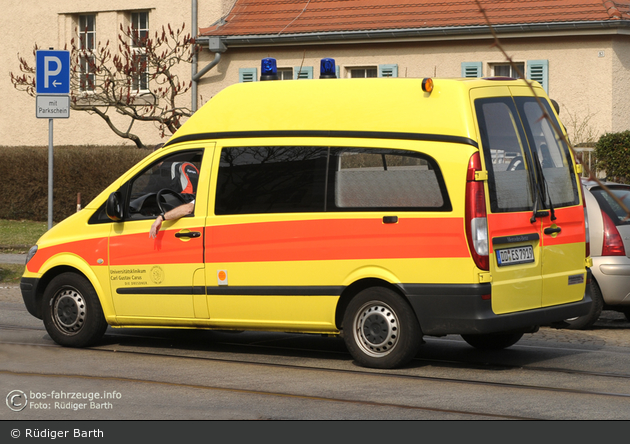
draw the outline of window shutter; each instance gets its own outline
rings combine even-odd
[[[398,77],[398,68],[397,64],[385,64],[383,65],[379,65],[379,68],[378,77]]]
[[[482,77],[482,62],[461,62],[461,76],[465,78],[477,78]]]
[[[313,67],[311,66],[305,66],[299,67],[299,66],[294,68],[294,79],[313,79]]]
[[[544,90],[548,93],[548,60],[532,60],[527,62],[527,79],[536,81],[540,83]]]
[[[239,71],[239,82],[249,82],[258,81],[257,68],[240,68]]]

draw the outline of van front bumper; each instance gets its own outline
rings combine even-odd
[[[22,277],[20,283],[20,288],[24,303],[27,309],[30,314],[37,318],[42,319],[41,296],[38,300],[37,293],[37,289],[39,282],[40,278],[28,278]]]
[[[452,334],[487,334],[514,331],[532,331],[532,327],[562,324],[564,320],[588,314],[592,301],[589,284],[587,285],[584,297],[581,301],[559,305],[498,315],[493,312],[491,300],[485,300],[480,296],[491,294],[491,284],[454,285],[425,285],[405,284],[399,285],[407,296],[418,318],[423,334],[433,336]],[[588,273],[590,281],[590,269]]]

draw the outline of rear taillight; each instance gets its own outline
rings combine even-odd
[[[590,255],[590,235],[588,217],[588,213],[586,203],[586,196],[584,191],[583,200],[584,217],[585,225],[585,257],[589,257]]]
[[[487,224],[487,214],[486,210],[484,186],[483,181],[475,181],[475,171],[481,171],[481,162],[479,153],[474,153],[470,159],[467,173],[466,194],[466,205],[465,216],[466,232],[469,246],[474,262],[478,268],[485,271],[489,270],[489,244]]]
[[[613,221],[606,213],[602,211],[604,231],[604,235],[602,252],[602,256],[624,256],[626,255],[623,241],[619,232]]]

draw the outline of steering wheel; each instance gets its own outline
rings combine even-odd
[[[512,159],[507,168],[507,171],[523,170],[524,168],[523,157],[521,156],[517,156]]]
[[[163,196],[163,195],[168,194],[172,195],[182,204],[186,203],[185,199],[178,193],[170,189],[165,188],[158,191],[156,197],[157,204],[161,212],[164,213],[176,207],[175,205],[169,204]],[[169,208],[166,207],[168,204]],[[164,200],[164,202],[161,201]]]

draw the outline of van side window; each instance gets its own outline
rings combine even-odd
[[[533,209],[532,186],[528,163],[529,156],[525,154],[526,146],[525,135],[519,123],[520,119],[511,98],[498,97],[494,98],[476,100],[475,105],[483,147],[484,157],[489,177],[488,183],[490,195],[491,208],[493,212],[527,211]]]
[[[335,149],[336,165],[334,188],[334,204],[337,209],[389,209],[444,210],[447,205],[444,183],[435,161],[415,153],[397,150],[365,149],[347,148],[349,149]]]
[[[162,201],[166,209],[171,209],[184,203],[194,200],[197,189],[197,183],[201,166],[202,151],[187,151],[169,155],[158,160],[130,181],[130,196],[128,209],[130,219],[143,219],[157,216],[160,212],[157,202],[157,193],[161,191]]]
[[[236,147],[222,149],[217,182],[215,215],[301,212],[324,212],[326,167],[328,148],[316,147]]]
[[[559,207],[577,205],[579,201],[578,192],[574,175],[574,170],[567,145],[558,137],[549,120],[543,118],[543,113],[539,104],[533,97],[516,97],[515,101],[522,119],[531,149],[535,152],[542,169],[548,194],[545,199],[549,198],[553,207]],[[554,123],[559,129],[559,125],[550,109],[548,102],[543,101],[549,118],[554,119]]]
[[[370,211],[399,209],[403,211],[451,211],[451,206],[443,178],[435,161],[427,156],[411,151],[384,149],[325,147],[242,147],[226,148],[222,149],[217,183],[215,215],[302,212],[347,211]]]

